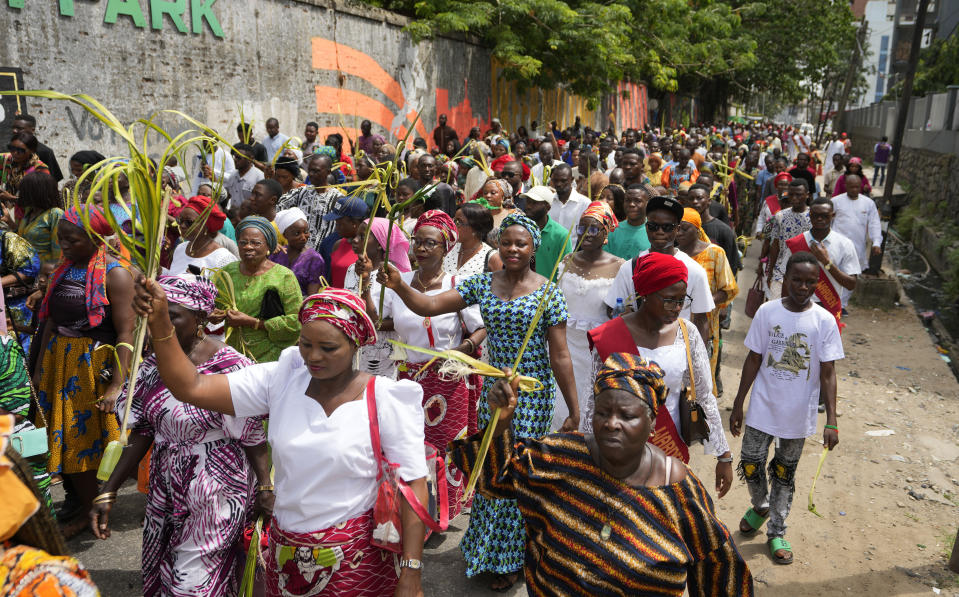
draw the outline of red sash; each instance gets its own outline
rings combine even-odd
[[[777,214],[781,209],[781,205],[778,196],[774,194],[766,197],[765,202],[772,215]]]
[[[590,346],[596,350],[600,357],[604,362],[611,354],[619,352],[639,355],[637,347],[627,326],[620,316],[589,331],[588,336]],[[654,431],[654,435],[650,437],[649,443],[658,447],[666,454],[680,459],[685,463],[689,463],[689,452],[688,447],[682,439],[668,411],[665,406],[660,408],[657,414]]]
[[[834,315],[841,332],[845,325],[841,320],[842,306],[839,294],[827,276],[824,268],[819,267],[819,279],[815,291],[816,296],[819,300],[821,305]],[[805,232],[785,241],[787,246],[793,254],[804,251],[809,253],[810,249],[805,237]]]

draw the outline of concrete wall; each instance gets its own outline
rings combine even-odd
[[[27,0],[23,2],[0,0],[0,26],[7,34],[0,42],[0,65],[22,69],[24,87],[87,93],[106,104],[124,123],[162,109],[180,109],[216,128],[233,141],[241,107],[246,121],[252,121],[258,139],[264,135],[264,120],[275,115],[285,134],[300,136],[306,122],[316,120],[325,133],[345,130],[354,137],[361,119],[370,118],[376,132],[395,138],[403,136],[417,111],[422,115],[415,134],[427,137],[440,113],[450,114],[450,122],[464,137],[472,125],[486,127],[490,118],[490,58],[487,50],[470,42],[443,38],[414,45],[402,30],[407,21],[395,14],[335,0],[129,0]],[[25,107],[39,119],[38,137],[55,150],[65,171],[67,157],[79,149],[96,149],[108,155],[125,151],[114,136],[79,107],[63,102],[29,99]],[[176,120],[165,119],[174,131],[188,128]],[[156,14],[162,6],[174,7],[170,14]],[[5,109],[3,124],[12,119]]]

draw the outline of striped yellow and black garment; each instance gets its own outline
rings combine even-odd
[[[515,439],[509,430],[493,441],[478,487],[486,497],[517,500],[527,531],[525,575],[530,596],[596,596],[607,595],[682,596],[688,583],[690,597],[752,596],[753,580],[725,525],[716,516],[711,498],[690,470],[682,481],[663,487],[636,488],[626,485],[601,470],[592,459],[582,433],[555,433],[540,439]],[[469,476],[483,433],[450,443],[449,457]]]

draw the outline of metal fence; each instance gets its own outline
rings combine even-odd
[[[911,98],[907,124],[903,145],[909,148],[922,149],[940,153],[959,153],[959,86],[949,86],[946,92]],[[893,137],[897,110],[897,102],[888,101],[849,111],[845,115],[846,128],[854,135],[877,138],[884,136]]]

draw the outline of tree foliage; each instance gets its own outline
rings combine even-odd
[[[855,22],[845,0],[519,0],[364,0],[369,3],[405,14],[413,19],[407,30],[418,40],[438,34],[462,33],[476,36],[491,48],[492,54],[504,64],[506,78],[545,88],[565,85],[571,91],[595,100],[614,89],[617,82],[626,79],[646,82],[654,92],[706,92],[717,95],[716,102],[764,91],[789,99],[804,97],[809,80],[820,78],[828,67],[848,60],[849,40],[855,41]]]
[[[959,84],[959,35],[954,34],[945,39],[935,39],[930,46],[920,51],[919,61],[914,80],[913,95],[922,96],[932,93],[944,92],[948,86]],[[897,98],[901,91],[902,82],[900,81],[889,89],[886,98]]]

